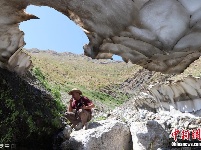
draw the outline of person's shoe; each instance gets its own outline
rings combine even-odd
[[[88,122],[86,123],[85,124],[83,128],[85,130],[89,129],[88,128],[89,123]]]
[[[79,123],[75,126],[75,129],[76,131],[82,129],[83,128],[83,124],[81,122]]]

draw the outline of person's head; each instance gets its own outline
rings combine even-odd
[[[72,95],[73,99],[78,100],[79,100],[82,94],[82,93],[79,89],[75,88],[74,88],[67,94]]]

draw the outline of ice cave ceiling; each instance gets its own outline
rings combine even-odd
[[[89,39],[89,43],[83,46],[85,55],[95,59],[110,59],[113,54],[121,56],[125,62],[131,61],[132,62],[150,70],[157,71],[164,73],[181,73],[193,62],[200,57],[201,51],[201,0],[114,0],[32,0],[0,0],[0,67],[20,73],[25,72],[31,65],[30,57],[21,51],[21,49],[25,44],[23,31],[19,31],[19,22],[37,18],[37,16],[28,14],[24,11],[28,5],[44,6],[48,6],[64,14],[76,23],[82,28]]]

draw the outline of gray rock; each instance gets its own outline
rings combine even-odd
[[[168,133],[162,128],[160,124],[155,121],[149,121],[145,122],[135,122],[131,124],[131,129],[130,127],[132,137],[133,145],[133,149],[140,150],[144,150],[153,149],[153,150],[155,149],[164,147],[164,145],[168,145],[167,144],[169,137]]]
[[[190,123],[191,122],[187,121],[184,123],[184,127],[187,128],[188,128],[188,127]]]
[[[64,134],[65,139],[69,139],[70,137],[71,132],[72,134],[72,128],[68,125],[64,128],[63,132],[63,136]]]
[[[89,124],[89,128],[90,129],[86,130],[73,131],[71,135],[70,139],[63,142],[61,146],[63,150],[69,150],[67,149],[76,150],[131,150],[132,148],[131,135],[129,129],[129,127],[124,123],[116,120],[110,119],[106,120],[105,120]]]

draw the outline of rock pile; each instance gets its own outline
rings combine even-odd
[[[71,149],[76,150],[101,150],[99,149],[106,150],[121,150],[123,149],[128,150],[132,148],[131,138],[131,134],[128,126],[124,123],[120,121],[112,119],[107,119],[109,120],[104,120],[96,122],[90,123],[89,128],[88,130],[84,130],[74,131],[70,134],[70,138],[66,138],[68,139],[66,141],[62,143],[61,148],[67,150]],[[63,137],[69,137],[69,132],[64,133],[65,129],[62,134],[66,135]]]
[[[110,116],[108,114],[104,114],[105,117],[109,116],[106,120],[99,121],[95,122],[91,122],[88,130],[73,131],[70,135],[69,134],[70,138],[65,140],[62,144],[62,149],[65,150],[69,149],[84,150],[107,150],[120,149],[124,148],[124,150],[146,150],[151,149],[155,150],[159,149],[166,150],[178,150],[181,148],[176,148],[171,146],[171,144],[174,140],[172,134],[172,132],[176,129],[180,131],[184,130],[192,132],[193,129],[197,129],[201,128],[201,117],[199,117],[199,112],[193,114],[191,113],[183,113],[177,110],[172,107],[169,112],[161,109],[156,112],[150,110],[138,108],[134,107],[134,100],[132,100],[123,106],[119,107],[112,111]],[[178,134],[177,139],[181,141],[182,139],[181,134]],[[192,148],[187,148],[189,150]]]

